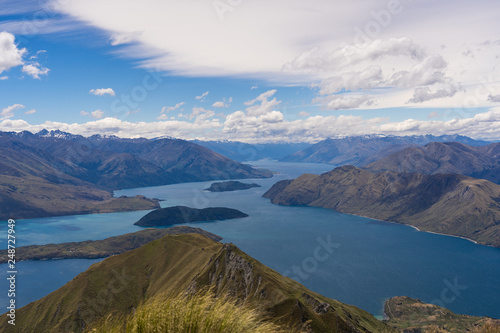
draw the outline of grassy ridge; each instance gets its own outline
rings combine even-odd
[[[382,332],[393,330],[366,312],[355,307],[343,304],[310,291],[295,281],[281,275],[248,256],[229,243],[225,245],[198,234],[168,235],[134,250],[108,258],[95,264],[61,288],[43,298],[17,310],[16,316],[21,319],[13,326],[0,321],[0,332],[30,332],[35,326],[38,332],[83,332],[109,318],[119,320],[131,315],[135,309],[159,297],[171,298],[212,288],[218,298],[229,297],[239,304],[245,304],[272,322],[289,327],[306,327],[313,332]]]
[[[59,244],[34,245],[19,247],[16,250],[16,260],[20,261],[27,260],[67,259],[83,259],[102,258],[132,250],[167,235],[173,235],[187,233],[196,233],[204,235],[216,241],[220,241],[223,238],[198,228],[194,228],[185,226],[177,226],[166,229],[147,229],[136,232],[95,241],[72,242]],[[0,250],[0,263],[6,263],[8,259],[7,254],[7,250]]]
[[[197,293],[193,295],[181,295],[174,297],[158,297],[141,305],[130,315],[124,318],[109,317],[86,332],[91,333],[155,333],[159,332],[174,333],[202,333],[235,332],[247,333],[294,332],[288,328],[263,320],[262,315],[254,309],[243,305],[239,305],[234,301],[228,298],[215,298],[211,291]]]

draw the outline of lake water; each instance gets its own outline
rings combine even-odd
[[[303,173],[322,173],[332,169],[331,165],[317,164],[279,163],[271,161],[252,162],[255,166],[268,168],[278,173],[271,179],[245,180],[257,183],[263,187],[243,191],[216,193],[204,191],[212,182],[191,183],[116,191],[115,196],[138,194],[163,199],[162,206],[184,205],[199,208],[219,206],[239,209],[251,216],[245,218],[225,221],[189,224],[217,234],[224,238],[223,242],[231,242],[266,265],[297,280],[309,288],[324,295],[364,309],[377,316],[383,315],[383,301],[393,296],[405,295],[444,306],[458,313],[500,318],[500,249],[477,245],[464,239],[421,232],[406,226],[338,213],[327,209],[308,207],[288,207],[274,205],[260,196],[278,180],[294,178]],[[54,243],[92,239],[100,239],[142,229],[132,224],[147,212],[133,212],[22,220],[17,221],[16,234],[20,245]],[[18,264],[19,276],[17,302],[24,305],[56,289],[98,260],[51,260],[38,262],[23,262]],[[0,304],[7,304],[6,293],[0,291]],[[1,223],[0,234],[6,234],[6,225]],[[0,272],[6,272],[6,265],[0,265]],[[0,246],[5,247],[5,240],[0,239]],[[8,288],[0,284],[0,288]]]

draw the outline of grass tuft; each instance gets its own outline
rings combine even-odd
[[[283,328],[273,323],[264,321],[260,313],[243,305],[237,305],[234,301],[227,298],[216,298],[211,291],[204,291],[188,296],[180,296],[169,298],[159,297],[138,307],[135,312],[124,320],[111,316],[87,332],[98,333],[185,333],[250,332],[262,333],[277,332],[286,332]]]

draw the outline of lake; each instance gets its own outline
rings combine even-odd
[[[221,206],[238,209],[250,215],[246,218],[224,221],[186,224],[207,230],[223,237],[223,242],[232,242],[248,254],[281,273],[290,276],[314,291],[346,303],[355,305],[377,316],[382,316],[384,300],[393,296],[405,295],[444,306],[458,313],[500,318],[500,249],[478,245],[460,238],[420,232],[411,227],[350,215],[315,207],[290,207],[274,205],[260,196],[277,181],[296,177],[303,173],[321,173],[331,170],[332,166],[323,164],[281,163],[270,161],[257,161],[253,165],[270,169],[277,172],[272,179],[243,180],[257,183],[263,187],[243,191],[216,193],[204,191],[212,182],[190,183],[116,191],[115,196],[139,194],[166,200],[161,202],[162,207],[182,205],[198,208]],[[121,213],[72,216],[23,220],[17,221],[16,232],[19,245],[40,244],[99,239],[142,229],[132,224],[147,212]],[[17,302],[24,305],[56,289],[98,260],[51,260],[18,263],[19,277]],[[0,292],[0,303],[7,304],[6,292]],[[0,233],[6,235],[6,223],[1,223]],[[318,256],[317,247],[328,250]],[[0,265],[0,271],[7,272],[6,265]],[[0,246],[6,247],[5,239],[0,239]],[[0,287],[8,290],[5,281]]]

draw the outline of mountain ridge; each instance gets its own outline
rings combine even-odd
[[[43,131],[36,134],[28,132],[0,132],[0,152],[3,158],[0,162],[0,219],[41,217],[119,211],[157,209],[159,204],[143,197],[136,197],[135,202],[112,197],[112,190],[137,187],[165,185],[190,181],[221,180],[236,178],[261,178],[272,177],[272,172],[265,170],[257,170],[250,166],[233,161],[205,148],[183,140],[171,140],[123,139],[115,137],[92,136],[88,138],[59,131]]]
[[[263,196],[270,199],[272,203],[283,205],[308,205],[331,209],[344,213],[359,215],[382,220],[412,225],[422,230],[468,238],[485,245],[500,247],[500,186],[485,180],[468,177],[463,175],[449,174],[426,175],[422,174],[385,172],[374,173],[351,166],[342,166],[321,175],[304,174],[294,180],[275,183]]]
[[[139,304],[144,304],[158,296],[167,297],[183,294],[191,294],[206,288],[213,288],[215,295],[219,297],[228,296],[257,310],[268,320],[290,327],[308,327],[311,332],[329,332],[333,330],[341,332],[355,332],[392,331],[389,326],[379,321],[365,311],[322,296],[307,289],[295,281],[281,275],[245,254],[232,244],[221,244],[199,234],[185,234],[173,236],[168,235],[129,252],[113,256],[93,265],[64,286],[43,298],[17,310],[15,315],[22,319],[13,326],[4,321],[0,322],[0,329],[4,332],[25,332],[34,327],[40,332],[80,332],[91,329],[100,320],[109,316],[125,316],[132,313]]]
[[[294,162],[325,163],[339,166],[346,165],[363,166],[406,148],[416,146],[421,146],[431,142],[446,142],[455,141],[478,146],[490,144],[490,142],[475,140],[464,136],[456,135],[432,136],[434,135],[408,136],[390,136],[371,135],[367,136],[356,136],[341,138],[330,138],[319,142],[305,149],[285,157],[279,161]]]
[[[411,147],[395,153],[365,166],[366,170],[375,171],[414,172],[427,174],[450,173],[462,174],[476,178],[486,179],[498,184],[500,183],[500,143],[493,143],[489,145],[476,147],[456,142],[443,143],[437,142],[433,142],[421,147]]]

